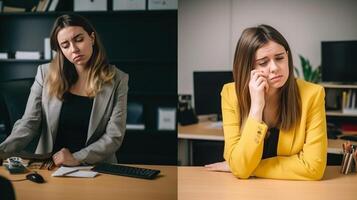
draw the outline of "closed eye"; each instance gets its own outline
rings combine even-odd
[[[276,60],[283,60],[285,58],[283,57],[276,57]]]
[[[63,44],[62,42],[61,47],[65,49],[69,47],[69,43],[67,42],[64,43]]]
[[[266,66],[268,62],[263,62],[258,64],[261,66]]]
[[[83,41],[83,37],[78,37],[74,39],[76,40],[74,41],[78,42],[82,42]]]

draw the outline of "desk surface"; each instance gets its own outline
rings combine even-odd
[[[201,140],[225,141],[224,140],[223,130],[222,127],[216,127],[212,126],[212,122],[206,121],[196,124],[184,126],[178,125],[178,139]],[[328,153],[342,154],[342,144],[347,141],[338,139],[334,140],[329,138],[328,143]],[[357,145],[357,142],[351,142],[356,145]]]
[[[212,172],[207,170],[202,167],[178,167],[178,200],[199,200],[203,199],[207,200],[244,199],[277,199],[292,200],[296,199],[300,200],[321,199],[325,200],[334,199],[357,199],[355,190],[357,182],[357,173],[345,175],[339,174],[339,167],[333,166],[327,166],[323,180],[319,181],[290,181],[266,179],[252,178],[245,180],[235,178],[231,173],[219,172]]]
[[[51,175],[54,171],[42,170],[35,170],[44,177],[46,183],[42,184],[38,184],[27,180],[18,182],[12,182],[15,189],[16,197],[19,200],[25,199],[28,200],[32,200],[49,199],[54,200],[58,199],[62,200],[81,199],[126,199],[133,200],[140,199],[171,200],[177,198],[177,166],[140,166],[138,167],[146,167],[161,170],[161,174],[156,180],[148,180],[119,176],[105,174],[101,174],[94,178],[81,178],[59,177],[52,177]],[[17,175],[11,175],[4,167],[0,167],[0,175],[4,176],[12,180],[21,179],[25,178],[25,174]]]

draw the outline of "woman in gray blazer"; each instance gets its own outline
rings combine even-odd
[[[62,165],[75,166],[82,163],[117,162],[115,154],[122,142],[125,133],[128,84],[128,75],[108,63],[106,55],[97,33],[93,27],[87,20],[80,16],[71,14],[72,15],[63,15],[57,18],[53,27],[50,38],[51,42],[51,48],[57,52],[51,63],[40,65],[31,90],[23,117],[16,122],[10,135],[0,146],[0,150],[7,152],[17,152],[23,150],[26,146],[37,134],[41,134],[36,153],[53,153],[52,159],[57,166]]]

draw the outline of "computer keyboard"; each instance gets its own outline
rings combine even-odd
[[[148,179],[154,179],[160,172],[160,170],[149,169],[145,168],[141,168],[128,166],[120,165],[105,163],[101,163],[92,168],[92,170],[97,172],[110,174],[137,178]]]

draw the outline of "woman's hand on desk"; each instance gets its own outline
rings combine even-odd
[[[231,171],[226,161],[222,161],[224,162],[220,162],[209,164],[210,165],[205,165],[205,168],[209,170],[210,171],[228,172],[232,172]]]
[[[69,166],[76,166],[80,165],[80,162],[74,158],[72,154],[68,149],[64,148],[61,149],[61,150],[56,153],[52,156],[54,162],[56,166],[64,165]]]

